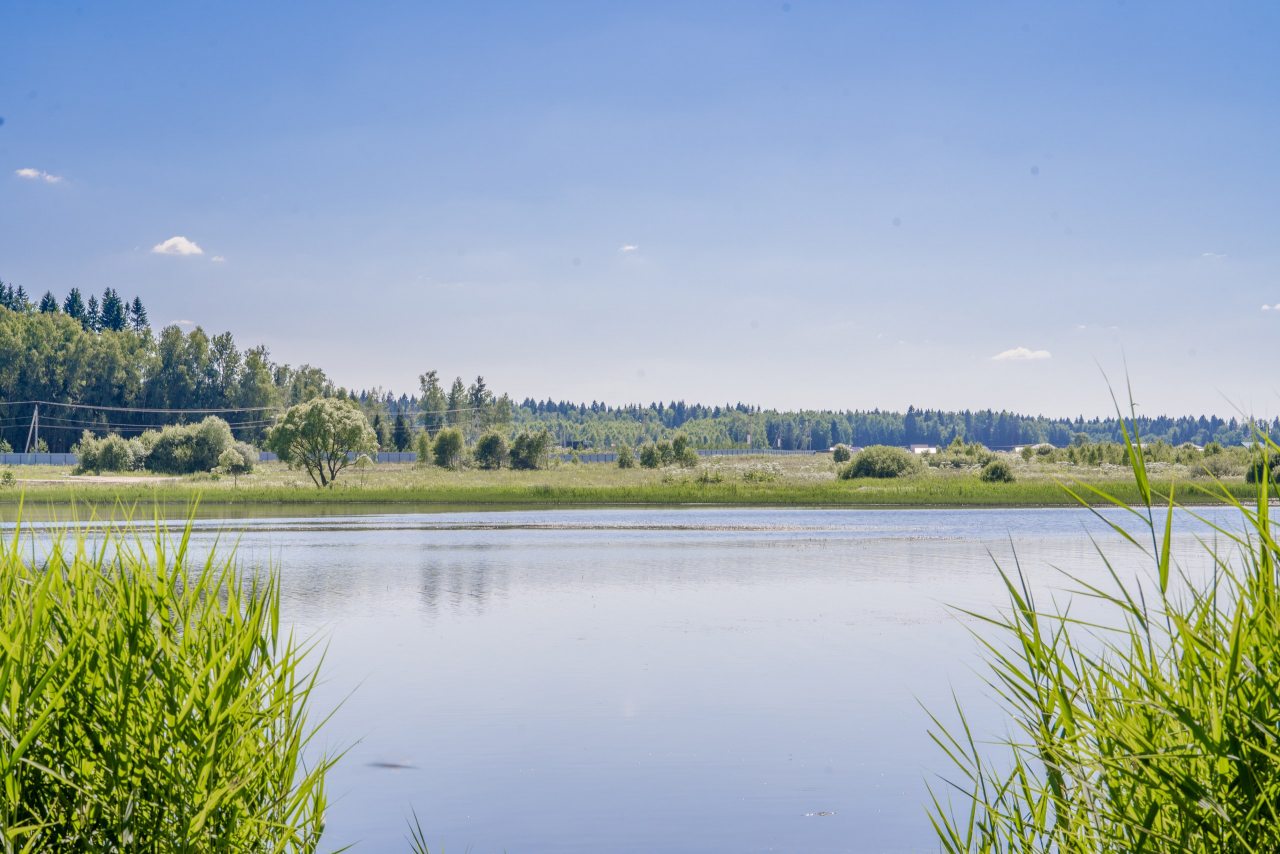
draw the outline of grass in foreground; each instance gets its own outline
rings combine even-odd
[[[1041,610],[1020,571],[1005,575],[1010,607],[1001,617],[978,617],[994,630],[995,639],[980,639],[989,664],[989,684],[1012,723],[1014,734],[992,746],[979,741],[958,707],[958,724],[948,727],[935,716],[933,738],[953,762],[950,796],[935,796],[931,817],[943,850],[951,852],[1257,852],[1280,850],[1280,549],[1270,517],[1268,485],[1256,486],[1251,506],[1224,489],[1220,498],[1237,509],[1242,531],[1214,528],[1229,548],[1205,545],[1215,569],[1208,583],[1184,577],[1171,557],[1174,501],[1160,501],[1143,465],[1134,470],[1135,503],[1085,490],[1079,496],[1127,507],[1133,526],[1112,525],[1150,560],[1150,578],[1125,583],[1107,562],[1114,588],[1105,590],[1075,578],[1078,594],[1098,599],[1113,616],[1100,625],[1083,623],[1068,612]]]
[[[187,551],[187,533],[175,542],[162,535],[114,527],[91,541],[83,530],[58,536],[47,560],[36,560],[18,531],[0,546],[0,841],[3,851],[191,851],[288,852],[314,850],[323,828],[325,759],[307,767],[302,755],[313,730],[307,725],[307,705],[315,676],[304,673],[304,650],[279,630],[279,589],[274,576],[242,580],[230,558],[193,561]]]

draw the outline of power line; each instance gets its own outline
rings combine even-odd
[[[42,405],[101,411],[140,413],[169,414],[204,413],[208,414],[219,413],[270,411],[282,408],[278,406],[221,408],[157,408],[125,407],[68,403],[38,400],[0,402],[0,405],[10,406],[29,405]]]

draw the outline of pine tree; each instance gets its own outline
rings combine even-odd
[[[85,315],[82,322],[87,330],[96,332],[101,330],[101,317],[98,302],[95,296],[90,295]]]
[[[126,326],[127,321],[125,305],[113,288],[106,288],[103,293],[100,317],[100,328],[105,331],[122,331]]]
[[[73,287],[64,301],[63,306],[63,311],[69,316],[80,321],[85,325],[85,316],[86,312],[81,293],[78,288]]]
[[[50,291],[46,291],[39,305],[39,311],[42,313],[59,313],[59,308],[57,300]]]
[[[32,306],[23,286],[19,285],[13,295],[13,310],[21,312],[27,312],[31,310]]]
[[[129,310],[129,321],[132,328],[135,332],[142,332],[149,329],[149,321],[146,309],[139,297],[135,296]]]

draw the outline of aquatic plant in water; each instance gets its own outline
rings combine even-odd
[[[17,528],[0,550],[0,851],[178,851],[297,852],[314,850],[324,826],[326,757],[308,764],[304,754],[314,730],[306,720],[315,673],[303,667],[308,649],[280,631],[278,582],[274,575],[241,576],[231,553],[196,560],[189,551],[190,526],[176,541],[158,530],[148,533],[126,526],[92,532],[83,528],[55,535],[47,559],[38,560]]]
[[[1171,556],[1177,504],[1172,490],[1163,497],[1152,490],[1136,432],[1124,435],[1141,501],[1132,506],[1113,499],[1128,524],[1098,515],[1149,561],[1149,578],[1125,582],[1099,549],[1111,579],[1105,588],[1073,578],[1078,594],[1096,599],[1112,617],[1087,623],[1062,610],[1041,608],[1020,568],[1002,574],[1008,594],[1008,610],[995,617],[975,614],[983,627],[976,632],[989,665],[988,683],[1012,724],[1012,735],[993,744],[979,741],[958,701],[954,725],[933,716],[932,736],[953,764],[942,787],[934,786],[930,817],[943,850],[953,852],[1189,852],[1274,851],[1280,849],[1280,550],[1269,512],[1272,478],[1259,477],[1254,502],[1236,501],[1225,487],[1201,487],[1235,508],[1241,529],[1211,524],[1220,545],[1201,541],[1214,569],[1209,581],[1188,578]],[[1081,501],[1110,498],[1096,488],[1068,487]]]

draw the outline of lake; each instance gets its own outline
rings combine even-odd
[[[405,850],[406,820],[415,812],[435,852],[875,852],[937,850],[926,816],[926,780],[948,766],[927,735],[928,720],[918,703],[946,712],[953,689],[974,711],[979,731],[996,736],[1004,729],[981,690],[972,625],[951,607],[988,612],[1004,602],[993,558],[1012,565],[1013,549],[1039,589],[1065,587],[1053,566],[1099,581],[1104,570],[1089,536],[1094,534],[1125,571],[1141,567],[1140,556],[1087,512],[1074,510],[689,509],[558,510],[201,521],[196,545],[236,540],[245,565],[275,564],[281,573],[284,616],[301,631],[328,644],[317,709],[339,707],[320,739],[325,747],[349,751],[329,777],[331,803],[326,848],[354,843],[357,851]],[[1204,565],[1184,533],[1179,549],[1193,572]]]

